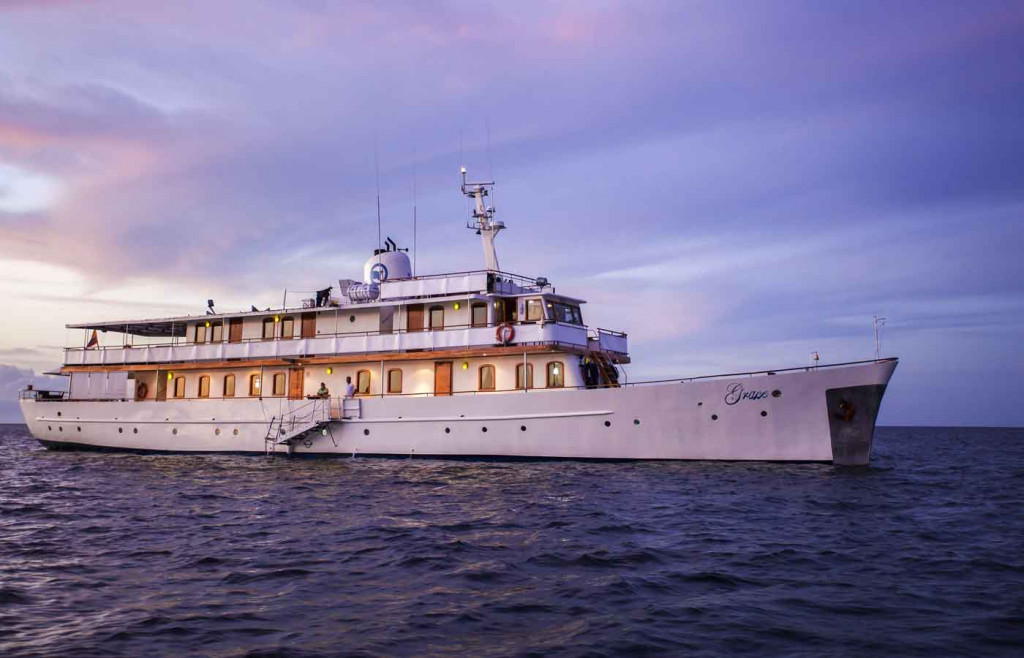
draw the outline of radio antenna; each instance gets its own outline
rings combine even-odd
[[[381,237],[381,223],[380,200],[380,192],[379,169],[378,154],[377,137],[375,134],[374,139],[374,157],[375,171],[376,193],[377,230],[378,246],[378,251],[382,248]]]
[[[415,278],[416,275],[417,234],[417,174],[416,151],[414,146],[413,163],[413,252],[412,273]]]

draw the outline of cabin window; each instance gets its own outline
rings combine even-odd
[[[534,387],[534,380],[533,365],[528,363],[524,369],[524,364],[518,364],[516,367],[516,389],[530,389]],[[525,380],[524,377],[524,370],[525,372]]]
[[[261,380],[259,374],[252,374],[249,379],[249,395],[253,397],[257,397],[261,396]]]
[[[204,324],[197,324],[195,327],[195,343],[202,343],[206,342],[207,329]]]
[[[565,371],[563,362],[548,362],[547,367],[546,386],[549,388],[559,388],[564,387],[564,375]]]
[[[204,375],[199,378],[198,393],[198,397],[203,398],[208,398],[210,395],[210,378],[208,375]]]
[[[294,338],[294,317],[286,317],[281,320],[281,339],[290,339]]]
[[[432,330],[444,330],[444,310],[443,306],[434,306],[430,308],[429,316],[430,328]]]
[[[216,343],[223,342],[223,326],[222,322],[212,323],[210,329],[210,341]]]
[[[185,398],[185,376],[180,376],[174,379],[174,398]]]
[[[263,327],[262,336],[265,340],[269,339],[273,339],[275,335],[275,323],[273,318],[268,318],[263,320]]]
[[[480,367],[479,370],[479,380],[478,389],[481,391],[495,391],[495,366],[488,364]]]
[[[539,299],[530,299],[526,301],[526,322],[536,322],[543,319],[543,312],[541,302]]]
[[[548,303],[551,318],[558,322],[577,325],[583,325],[581,314],[579,306],[560,303]]]
[[[366,370],[361,370],[357,372],[356,379],[356,394],[361,395],[369,395],[370,393],[371,378],[370,371]]]
[[[272,394],[275,396],[285,396],[285,387],[286,381],[284,373],[274,373],[272,383],[273,383]]]
[[[402,387],[403,371],[400,369],[392,369],[388,371],[387,389],[387,393],[398,394],[402,393]]]
[[[229,374],[224,376],[223,381],[223,397],[234,397],[235,393],[235,375]]]
[[[487,318],[487,305],[484,303],[473,303],[471,309],[471,323],[473,327],[486,327],[488,323]]]

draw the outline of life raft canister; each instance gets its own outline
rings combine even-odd
[[[148,387],[146,383],[140,382],[136,389],[136,394],[137,398],[141,399],[145,399],[148,394]]]
[[[508,345],[515,338],[515,331],[512,325],[504,321],[503,323],[499,324],[496,330],[496,338],[498,342],[504,345]]]

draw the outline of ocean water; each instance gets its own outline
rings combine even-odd
[[[224,456],[156,456],[47,452],[33,443],[23,425],[0,426],[0,656],[49,656],[618,655],[1021,655],[1024,650],[1024,429],[879,428],[873,466],[854,470],[821,465],[726,463],[451,462],[422,460],[300,459]]]

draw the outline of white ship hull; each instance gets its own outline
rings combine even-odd
[[[831,462],[850,465],[868,463],[878,405],[898,361],[889,359],[856,364],[752,375],[716,377],[609,388],[546,390],[430,396],[384,396],[361,398],[358,417],[335,420],[284,445],[267,439],[269,421],[308,401],[277,398],[238,398],[179,401],[76,401],[23,399],[22,412],[33,435],[47,447],[58,449],[92,449],[130,451],[240,453],[280,452],[293,454],[367,456],[608,459],[627,460],[746,460]]]

